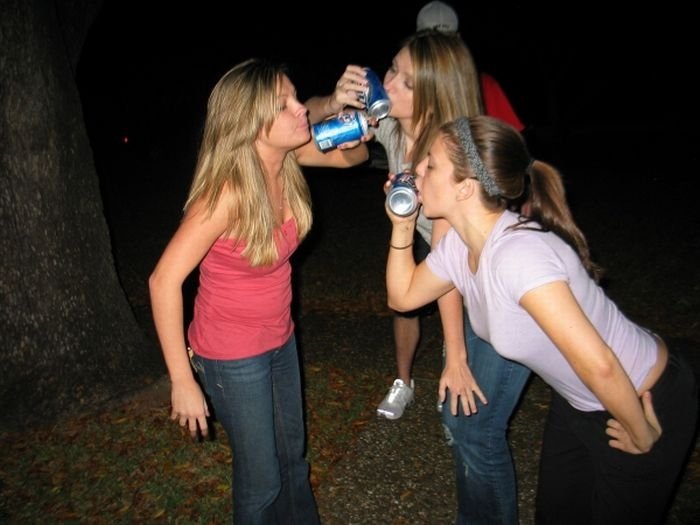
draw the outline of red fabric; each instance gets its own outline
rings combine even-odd
[[[515,112],[499,83],[491,76],[485,73],[480,73],[480,79],[483,103],[486,115],[497,118],[511,125],[520,133],[525,127]]]

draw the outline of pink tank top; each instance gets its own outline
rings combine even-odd
[[[289,219],[275,233],[279,259],[271,265],[253,268],[241,254],[246,245],[243,241],[237,245],[230,239],[216,241],[200,264],[199,288],[195,299],[193,319],[188,330],[189,343],[195,353],[206,358],[228,360],[255,356],[282,345],[293,334],[294,326],[291,316],[291,303],[292,297],[290,257],[299,245],[295,219]]]

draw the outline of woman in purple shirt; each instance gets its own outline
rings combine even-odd
[[[425,216],[446,218],[452,227],[425,261],[416,267],[408,246],[412,244],[415,216],[403,219],[388,212],[393,225],[386,275],[389,305],[398,310],[412,310],[456,288],[461,292],[475,333],[492,343],[497,352],[530,368],[552,387],[553,397],[546,425],[540,467],[536,517],[539,523],[661,523],[694,436],[697,418],[697,387],[692,371],[681,357],[669,351],[661,338],[628,320],[597,284],[600,271],[590,258],[586,239],[574,222],[565,199],[561,176],[551,165],[531,159],[521,136],[510,126],[489,117],[460,118],[442,127],[427,156],[417,167],[418,185]],[[528,217],[518,214],[526,196]]]

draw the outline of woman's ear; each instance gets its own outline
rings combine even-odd
[[[457,194],[455,199],[458,201],[462,201],[467,199],[473,194],[474,190],[474,186],[473,179],[469,178],[465,178],[465,179],[456,185]]]

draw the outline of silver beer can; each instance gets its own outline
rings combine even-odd
[[[415,181],[415,177],[409,172],[403,172],[395,177],[389,190],[386,197],[387,206],[395,215],[402,216],[408,216],[415,212],[419,205],[418,192]]]

